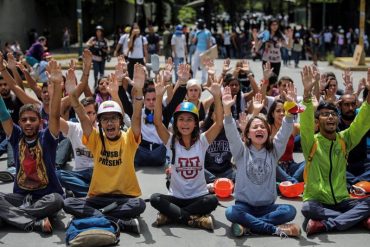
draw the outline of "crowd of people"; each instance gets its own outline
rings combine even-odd
[[[369,160],[370,106],[370,69],[360,83],[358,89],[354,90],[350,71],[345,71],[343,77],[345,88],[339,89],[339,79],[332,73],[321,73],[315,65],[306,66],[301,70],[302,82],[293,81],[288,75],[280,75],[281,49],[290,43],[279,30],[279,23],[271,19],[267,30],[256,36],[256,46],[262,51],[263,75],[254,74],[246,60],[240,60],[233,69],[229,59],[224,59],[222,74],[216,75],[213,59],[200,60],[199,54],[212,46],[212,35],[200,20],[193,40],[195,47],[191,65],[187,61],[189,47],[179,25],[171,39],[172,52],[162,69],[155,65],[159,39],[152,31],[145,38],[135,23],[126,34],[122,35],[114,52],[118,57],[115,71],[108,76],[104,75],[104,61],[109,50],[105,40],[103,27],[97,27],[95,36],[88,40],[89,49],[84,49],[82,75],[78,81],[75,74],[75,63],[71,62],[65,76],[56,60],[45,61],[46,80],[39,86],[32,73],[32,66],[41,62],[46,39],[41,36],[26,54],[26,61],[17,61],[12,53],[0,54],[0,88],[1,154],[7,152],[9,170],[0,172],[1,182],[14,182],[13,193],[0,193],[0,225],[10,224],[24,231],[52,232],[51,218],[62,209],[75,218],[106,216],[115,221],[122,231],[141,233],[138,217],[147,209],[135,171],[137,167],[154,166],[161,170],[166,166],[168,194],[153,193],[149,200],[151,206],[159,211],[154,220],[158,228],[171,222],[209,230],[214,230],[214,221],[211,213],[220,205],[214,191],[214,182],[219,178],[227,178],[235,182],[235,204],[226,209],[225,216],[231,223],[231,231],[236,238],[250,233],[297,237],[301,235],[301,227],[293,222],[298,211],[290,204],[277,204],[277,182],[305,183],[302,212],[306,220],[304,229],[308,235],[345,230],[359,224],[370,230],[370,164]],[[295,146],[301,147],[305,162],[298,163],[292,158]],[[92,66],[94,70],[95,88],[93,92],[87,84]],[[31,97],[23,88],[23,76],[37,97]],[[75,160],[73,170],[68,170],[65,165],[72,154]],[[301,82],[305,91],[299,96],[294,85]],[[194,78],[199,66],[203,69],[201,82]],[[211,94],[207,98],[201,96],[206,90]],[[153,78],[147,66],[155,73]],[[112,206],[107,212],[101,209]],[[292,31],[287,37],[295,37]]]

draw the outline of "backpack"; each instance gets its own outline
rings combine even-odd
[[[115,245],[119,242],[120,230],[118,224],[111,220],[110,220],[103,216],[93,216],[93,217],[74,219],[70,222],[67,228],[66,233],[66,242],[67,246],[75,247],[80,246],[86,247],[90,246],[93,247]]]
[[[317,150],[318,142],[317,138],[315,136],[314,141],[314,142],[311,148],[306,164],[304,170],[303,179],[304,177],[304,182],[307,183],[308,177],[308,171],[312,161],[314,155]],[[338,136],[338,140],[341,146],[342,153],[344,154],[346,161],[348,158],[348,152],[346,148],[346,144],[342,137],[339,134]]]

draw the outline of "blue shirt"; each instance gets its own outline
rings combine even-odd
[[[196,46],[197,51],[198,51],[202,52],[207,50],[208,49],[208,45],[210,41],[211,35],[211,33],[206,29],[202,29],[204,30],[199,30],[196,34],[197,43]]]
[[[14,124],[12,134],[9,140],[12,146],[16,167],[16,178],[14,183],[13,192],[16,193],[25,195],[30,194],[36,199],[52,193],[58,193],[63,195],[63,191],[55,172],[55,166],[56,150],[58,143],[58,139],[55,139],[50,132],[49,128],[45,128],[39,132],[36,146],[34,147],[35,151],[32,154],[40,153],[42,162],[37,162],[36,166],[29,166],[30,160],[26,160],[26,152],[20,152],[20,148],[22,148],[23,138],[23,133],[21,129],[18,125]],[[26,189],[18,184],[21,180],[26,186],[35,186],[35,189]],[[47,183],[39,189],[37,187],[40,179]],[[28,172],[31,170],[37,170],[37,177],[35,180],[35,172]],[[28,176],[24,175],[25,173],[32,174]]]

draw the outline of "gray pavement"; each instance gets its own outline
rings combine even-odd
[[[145,211],[141,216],[140,220],[142,231],[141,235],[122,233],[119,246],[149,245],[154,246],[168,246],[172,247],[177,246],[274,246],[272,247],[284,246],[367,246],[370,241],[370,235],[368,231],[361,227],[357,227],[346,232],[323,234],[307,238],[304,232],[300,238],[296,239],[292,238],[284,239],[274,236],[247,236],[240,238],[231,237],[230,224],[226,219],[224,213],[225,209],[219,206],[213,214],[215,229],[213,233],[204,230],[191,228],[179,225],[171,225],[158,228],[152,225],[156,218],[156,211],[148,203]],[[25,233],[8,226],[0,228],[0,245],[7,246],[36,246],[41,247],[65,245],[65,227],[70,216],[61,211],[58,216],[54,221],[54,233],[50,236],[41,235],[37,233]],[[137,174],[142,191],[142,198],[147,199],[153,192],[166,193],[165,180],[164,173],[162,168],[141,168],[137,170]],[[294,205],[297,210],[297,215],[294,222],[302,225],[304,218],[300,212],[302,204],[301,199],[294,199],[290,200],[278,198],[277,203],[288,203]],[[302,93],[302,89],[300,81],[299,69],[282,67],[281,75],[288,75],[293,78],[300,94]],[[337,77],[341,82],[341,71],[327,66],[326,63],[319,63],[319,69],[322,71],[333,71]],[[261,63],[250,61],[250,65],[255,74],[257,79],[261,78],[262,72]],[[0,184],[0,192],[7,193],[12,191],[12,184]],[[367,74],[363,72],[354,72],[354,81],[357,85],[359,79]],[[5,155],[0,158],[0,170],[6,169]],[[216,65],[217,71],[221,72],[222,61],[217,60]],[[220,202],[226,206],[232,205],[234,200]],[[302,154],[295,154],[295,158],[299,161],[303,159]],[[93,86],[92,76],[90,76],[90,85]],[[308,64],[308,62],[302,62],[301,65]],[[73,161],[69,164],[74,165]]]

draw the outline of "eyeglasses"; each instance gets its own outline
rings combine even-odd
[[[114,116],[110,117],[102,117],[100,120],[102,124],[108,124],[108,122],[110,122],[114,124],[118,123],[120,119],[120,117],[118,116]]]
[[[334,117],[338,117],[338,113],[335,111],[327,111],[323,112],[320,112],[320,116],[327,117],[329,117],[331,115]]]

